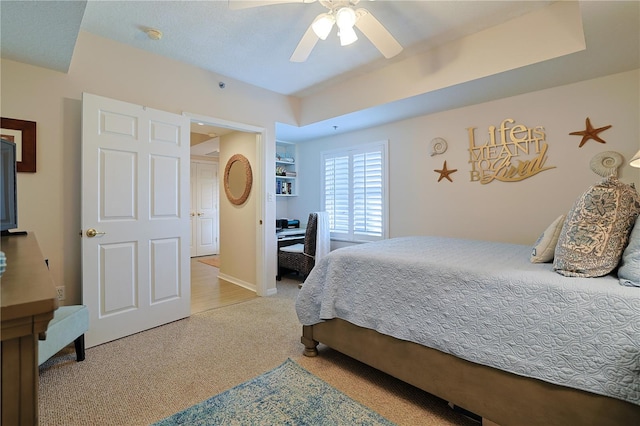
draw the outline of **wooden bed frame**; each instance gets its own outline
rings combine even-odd
[[[321,343],[364,363],[478,415],[492,422],[503,426],[514,425],[622,425],[627,426],[640,423],[640,406],[616,399],[520,376],[493,368],[473,363],[433,349],[378,333],[373,330],[359,327],[339,318],[309,326],[304,326],[301,340],[305,347],[304,355],[312,357],[318,355],[317,344]]]

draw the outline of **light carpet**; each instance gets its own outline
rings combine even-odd
[[[214,256],[199,258],[198,261],[205,264],[219,268],[220,266],[220,261],[219,256],[216,255]]]
[[[158,426],[187,425],[337,425],[394,425],[378,414],[352,399],[315,376],[288,358],[282,365],[268,372],[154,424]]]
[[[195,314],[188,318],[87,349],[85,361],[76,362],[73,344],[40,366],[39,409],[39,424],[43,426],[148,426],[273,369],[290,359],[336,389],[398,425],[417,426],[478,426],[474,422],[450,409],[446,402],[346,356],[323,345],[319,345],[319,356],[311,358],[303,356],[304,346],[300,343],[301,329],[294,307],[299,281],[284,277],[277,283],[277,294]]]

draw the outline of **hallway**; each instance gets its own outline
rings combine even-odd
[[[255,293],[242,287],[222,281],[221,283],[218,279],[219,268],[198,261],[204,257],[195,257],[191,259],[191,314],[234,304],[249,300],[257,297]]]

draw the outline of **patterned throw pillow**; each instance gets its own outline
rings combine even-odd
[[[622,258],[618,272],[619,281],[621,285],[640,287],[640,216],[636,221],[630,235],[628,244],[623,253]]]
[[[622,253],[628,242],[629,234],[640,211],[640,198],[634,187],[621,182],[612,176],[591,187],[575,202],[564,223],[555,251],[554,270],[563,275],[577,277],[594,277],[603,276],[614,270],[620,261]]]
[[[551,262],[554,258],[555,249],[566,215],[561,215],[543,232],[535,243],[531,254],[530,261],[533,263],[542,263]]]

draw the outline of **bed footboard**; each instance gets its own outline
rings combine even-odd
[[[359,327],[338,318],[303,328],[302,342],[305,346],[304,355],[316,357],[318,341],[353,358],[477,414],[500,425],[562,425],[566,424],[585,425],[635,425],[640,417],[640,406],[616,399],[520,376],[493,368],[469,362],[445,353],[410,342],[399,340],[372,330]]]

